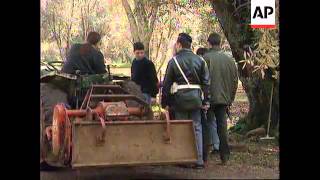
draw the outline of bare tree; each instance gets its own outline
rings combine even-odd
[[[64,60],[70,47],[71,34],[71,30],[73,25],[73,21],[69,20],[73,18],[75,4],[74,0],[71,0],[70,14],[66,19],[65,14],[61,14],[59,13],[62,7],[66,5],[59,1],[52,1],[48,7],[48,12],[46,15],[47,23],[49,27],[50,28],[48,28],[52,35],[56,43],[59,50],[59,55],[62,61],[63,60]]]
[[[133,40],[133,42],[135,42],[139,41],[143,43],[145,47],[145,51],[148,58],[150,54],[149,46],[153,31],[156,18],[157,18],[157,13],[159,8],[160,2],[159,0],[148,1],[146,0],[134,0],[134,8],[131,8],[130,4],[129,4],[128,0],[123,0],[121,1],[127,15],[128,21],[129,19],[130,28]]]

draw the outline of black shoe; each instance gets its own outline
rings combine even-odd
[[[226,160],[222,160],[220,164],[218,165],[224,166],[228,165],[228,161]]]
[[[226,155],[222,157],[221,160],[221,165],[227,165],[227,163],[229,160],[229,155]]]
[[[50,165],[46,162],[44,161],[40,163],[40,171],[54,171],[58,170],[58,168]]]
[[[215,149],[212,151],[211,150],[211,154],[219,154],[219,150]]]

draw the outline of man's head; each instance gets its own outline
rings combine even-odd
[[[178,37],[175,45],[176,51],[177,53],[180,49],[185,48],[190,49],[191,47],[192,40],[191,36],[186,33],[180,33]]]
[[[90,31],[87,37],[87,42],[92,45],[97,46],[101,39],[101,35],[99,33],[92,31],[91,33]]]
[[[220,47],[221,41],[221,36],[217,33],[213,32],[215,33],[211,33],[209,36],[207,41],[208,41],[210,47]]]
[[[196,52],[197,55],[202,56],[206,53],[207,49],[208,48],[198,48]]]
[[[137,42],[133,44],[133,46],[135,58],[139,60],[139,59],[143,59],[145,56],[144,46],[143,43],[139,42]]]
[[[80,54],[82,55],[87,54],[89,53],[92,46],[96,49],[100,49],[98,47],[100,44],[101,37],[99,33],[95,32],[91,31],[93,32],[89,32],[89,33],[86,40],[87,42],[82,45],[80,49]]]

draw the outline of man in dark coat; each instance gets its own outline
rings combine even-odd
[[[65,73],[72,74],[76,74],[77,71],[79,71],[81,75],[85,75],[102,74],[106,73],[106,67],[104,63],[104,57],[102,53],[100,52],[98,48],[101,37],[99,33],[95,32],[90,32],[87,37],[87,42],[83,44],[74,44],[71,48],[68,54],[66,62],[65,62],[61,71]]]
[[[181,103],[180,99],[172,98],[170,90],[174,84],[177,84],[177,88],[181,88],[180,94],[191,92],[194,92],[198,94],[192,94],[198,99],[202,100],[202,105],[209,106],[209,98],[208,89],[210,84],[209,81],[209,73],[208,68],[205,61],[197,55],[192,52],[191,49],[192,38],[188,34],[184,33],[180,33],[177,40],[175,47],[177,52],[173,58],[169,61],[166,72],[162,92],[162,107],[167,109],[167,110],[173,106],[175,113],[175,119],[192,119],[196,136],[196,140],[198,152],[198,160],[196,164],[195,168],[203,168],[204,166],[202,146],[203,144],[202,132],[201,119],[201,101],[200,103],[200,107],[194,106],[196,108],[188,110],[184,110],[183,106],[187,104]],[[201,92],[199,94],[199,90],[203,92],[205,98],[201,98]],[[187,88],[192,86],[197,88],[198,91],[189,88]],[[181,72],[177,64],[180,64],[181,68]],[[187,79],[189,83],[186,87],[186,80]],[[186,79],[184,77],[182,71],[185,75]],[[174,94],[175,97],[178,94]],[[176,65],[175,58],[177,62]],[[191,104],[195,102],[190,102]]]
[[[133,81],[141,87],[141,90],[148,104],[150,105],[155,102],[156,95],[157,95],[159,91],[158,86],[158,80],[156,72],[155,67],[152,61],[148,59],[145,55],[144,46],[141,42],[135,42],[133,46],[134,50],[135,58],[132,63],[131,70],[131,77],[132,81]]]

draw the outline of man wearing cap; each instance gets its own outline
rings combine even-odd
[[[203,155],[203,146],[201,118],[201,108],[209,108],[209,95],[208,91],[209,87],[209,72],[205,61],[197,55],[192,52],[191,47],[192,39],[187,33],[180,33],[175,45],[175,55],[168,63],[164,80],[162,92],[162,107],[168,109],[168,106],[173,106],[176,119],[186,119],[184,120],[192,119],[196,136],[196,140],[198,153],[198,160],[194,168],[204,168]]]

